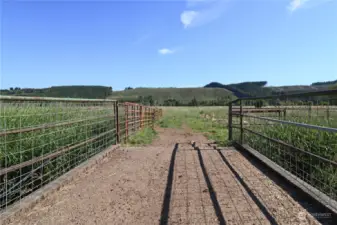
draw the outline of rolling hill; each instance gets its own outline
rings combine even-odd
[[[236,98],[286,94],[300,92],[305,92],[327,90],[333,88],[337,88],[337,79],[336,81],[318,82],[308,85],[280,86],[267,86],[267,81],[246,82],[231,84],[222,84],[218,82],[213,82],[208,84],[203,87],[189,88],[136,88],[134,89],[130,87],[122,91],[113,91],[112,87],[104,86],[55,86],[48,88],[35,89],[33,88],[13,88],[2,90],[0,90],[1,95],[31,96],[48,97],[90,98],[108,98],[123,101],[136,102],[145,104],[168,105],[194,105],[198,104],[203,105],[222,105]]]
[[[124,101],[131,101],[135,102],[140,100],[140,98],[148,96],[152,96],[153,101],[158,104],[164,104],[164,101],[172,99],[178,101],[183,104],[186,104],[194,99],[196,99],[201,102],[202,101],[210,101],[214,100],[223,99],[229,100],[235,98],[231,91],[221,88],[137,88],[133,89],[130,89],[122,91],[114,91],[108,98],[116,99]]]
[[[304,85],[282,86],[266,86],[267,82],[265,81],[257,81],[255,82],[247,82],[232,84],[225,85],[217,82],[213,82],[204,86],[206,88],[223,88],[232,92],[235,96],[239,98],[244,97],[252,97],[261,96],[274,95],[287,94],[304,92],[321,91],[330,89],[333,84],[337,84],[337,81],[320,82],[314,83],[311,85]]]

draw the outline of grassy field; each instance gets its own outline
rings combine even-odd
[[[163,111],[163,117],[158,123],[160,127],[167,128],[180,128],[184,125],[192,129],[193,131],[202,133],[208,138],[217,142],[219,145],[224,146],[228,144],[228,131],[227,127],[228,113],[228,107],[162,107]]]

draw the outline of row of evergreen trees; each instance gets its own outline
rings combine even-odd
[[[193,99],[187,101],[183,101],[172,98],[164,100],[165,101],[159,101],[154,99],[153,96],[149,95],[150,96],[139,96],[138,99],[132,100],[132,102],[135,102],[140,104],[154,106],[154,105],[159,106],[224,106],[228,104],[231,100],[230,98],[219,98],[212,100],[201,100],[201,101],[194,97]],[[129,101],[131,100],[123,99],[118,100],[121,102],[125,101]]]

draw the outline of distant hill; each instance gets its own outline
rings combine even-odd
[[[235,96],[240,98],[243,97],[263,96],[272,94],[272,89],[265,87],[264,86],[268,83],[265,81],[259,81],[255,82],[244,82],[235,84],[231,84],[225,85],[217,82],[213,82],[204,86],[206,88],[214,88],[214,87],[227,89],[228,90],[232,92]]]
[[[327,85],[324,85],[310,86],[308,85],[297,85],[293,86],[286,86],[274,87],[270,87],[272,90],[274,95],[275,94],[287,94],[305,92],[320,91],[327,90],[331,87]]]
[[[311,86],[322,86],[322,85],[326,86],[329,85],[327,86],[332,85],[337,85],[337,80],[333,81],[321,82],[312,83]]]
[[[1,95],[29,96],[50,97],[84,98],[101,99],[106,98],[115,99],[121,101],[137,102],[142,104],[169,105],[223,105],[236,98],[286,94],[300,92],[304,92],[328,90],[333,88],[337,88],[337,80],[333,81],[317,82],[310,85],[278,86],[267,86],[267,81],[246,82],[231,84],[222,84],[218,82],[213,82],[208,84],[203,87],[189,88],[134,88],[128,87],[121,91],[113,91],[111,86],[86,86],[82,85],[72,86],[55,86],[47,88],[36,89],[32,88],[12,88],[4,90],[0,90]]]
[[[112,92],[112,87],[100,86],[54,86],[56,87],[44,88],[40,89],[26,88],[12,88],[5,90],[0,90],[1,94],[4,95],[29,96],[50,97],[56,97],[79,98],[89,98],[96,99],[105,98],[109,96]]]
[[[232,92],[222,88],[208,88],[210,89],[202,88],[139,88],[131,89],[129,88],[123,91],[113,91],[109,98],[116,99],[124,101],[131,101],[136,102],[148,96],[152,96],[153,101],[157,104],[164,104],[165,101],[173,99],[181,103],[186,104],[191,101],[195,98],[200,102],[205,101],[209,101],[223,99],[234,99],[235,97]]]
[[[311,85],[296,85],[292,86],[266,87],[267,81],[258,81],[256,82],[247,82],[232,84],[225,85],[217,82],[213,82],[209,84],[205,85],[205,88],[212,88],[216,87],[219,88],[223,88],[232,92],[235,96],[239,98],[246,97],[252,97],[272,95],[288,94],[302,92],[321,91],[330,89],[331,84],[337,84],[337,81],[322,82],[314,83]]]

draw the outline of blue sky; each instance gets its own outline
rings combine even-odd
[[[337,80],[337,1],[333,0],[211,0],[165,1],[77,1],[55,0],[51,1],[3,0],[1,6],[1,88],[16,87],[32,87],[36,88],[60,85],[103,85],[112,86],[115,91],[127,86],[138,87],[185,87],[202,86],[210,82],[232,83],[245,81],[266,80],[269,85],[310,84],[314,81]]]

